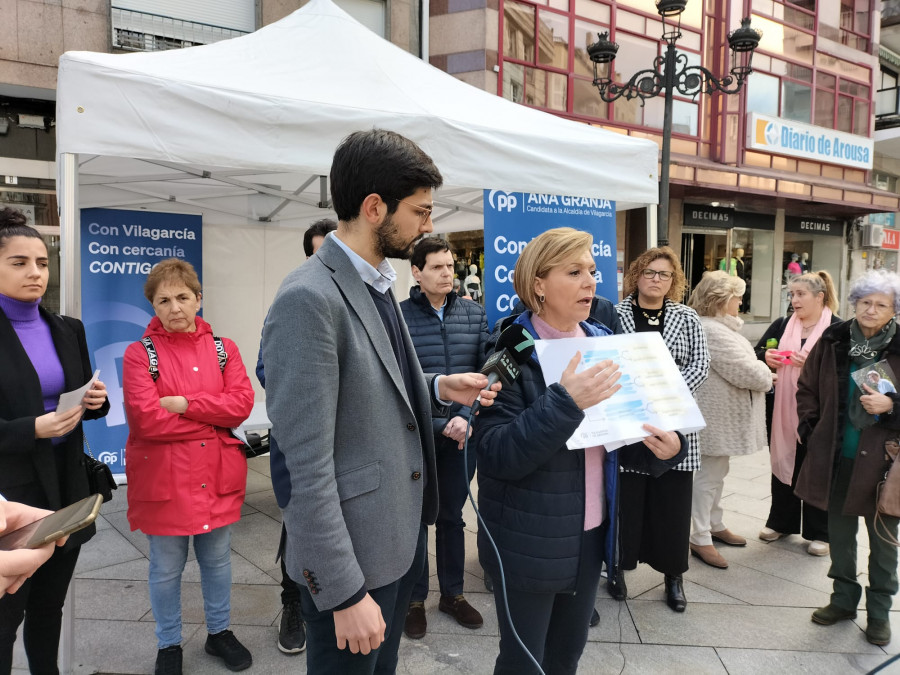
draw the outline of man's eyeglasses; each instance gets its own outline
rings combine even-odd
[[[431,207],[425,207],[403,200],[397,199],[397,203],[403,203],[413,207],[415,213],[420,220],[420,225],[424,224],[432,216],[433,208]]]
[[[674,272],[657,270],[649,269],[650,268],[642,270],[641,274],[643,278],[650,280],[657,276],[659,277],[661,281],[666,281],[670,280],[674,276]]]

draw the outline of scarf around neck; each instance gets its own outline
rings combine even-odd
[[[859,369],[864,368],[877,362],[885,348],[895,336],[897,327],[894,318],[891,318],[880,331],[868,339],[864,337],[856,319],[852,320],[850,327],[850,346],[849,355],[852,362]],[[848,412],[850,421],[854,428],[861,430],[875,424],[876,417],[867,413],[862,406],[860,399],[864,392],[859,387],[855,387],[851,393]]]
[[[799,423],[796,402],[799,375],[801,369],[791,364],[785,364],[778,371],[778,380],[775,386],[775,393],[770,444],[770,455],[773,475],[785,485],[791,485],[793,477],[796,452],[797,430]],[[798,316],[794,313],[788,321],[778,349],[799,352],[807,356],[824,331],[831,324],[832,312],[828,307],[824,307],[819,320],[801,347],[802,323]]]

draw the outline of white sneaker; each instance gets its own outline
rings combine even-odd
[[[810,542],[807,549],[809,555],[821,557],[829,555],[830,551],[830,547],[828,543],[816,540]]]
[[[772,542],[777,540],[787,535],[784,534],[767,527],[764,527],[760,532],[758,536],[762,541]]]

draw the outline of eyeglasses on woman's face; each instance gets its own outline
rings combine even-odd
[[[641,274],[643,278],[650,280],[654,279],[654,277],[658,276],[660,280],[665,281],[672,279],[674,273],[670,271],[660,270],[655,270],[649,268],[642,270]]]

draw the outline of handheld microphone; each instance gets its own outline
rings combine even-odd
[[[520,368],[531,356],[535,349],[534,337],[520,324],[512,324],[501,333],[498,339],[495,351],[487,360],[480,372],[488,376],[488,384],[485,389],[489,389],[498,381],[502,382],[503,386],[508,386],[517,379],[520,373]],[[480,398],[474,404],[471,409],[473,415],[477,412],[481,404]]]

